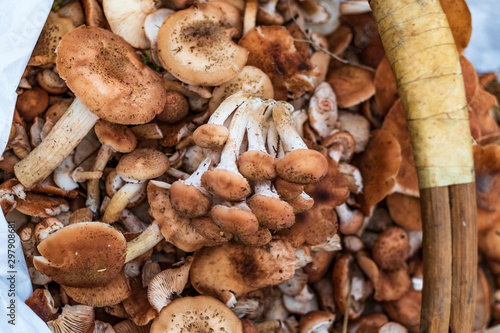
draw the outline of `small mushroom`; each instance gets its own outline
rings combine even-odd
[[[165,173],[169,167],[169,162],[168,157],[159,151],[152,149],[144,148],[142,149],[137,149],[130,153],[123,156],[117,166],[116,171],[120,177],[129,182],[120,189],[112,198],[103,216],[102,221],[108,223],[118,220],[123,210],[131,199],[146,186],[145,181],[158,177]]]
[[[321,138],[325,138],[334,133],[338,126],[337,122],[338,114],[336,98],[332,88],[328,83],[324,82],[317,86],[309,102],[309,107],[307,111],[309,122],[310,125]]]
[[[380,234],[375,243],[372,249],[372,253],[373,259],[380,268],[387,270],[396,270],[403,266],[406,260],[409,256],[410,247],[408,234],[401,228],[397,227],[391,227]]]
[[[187,258],[187,262],[182,263],[176,267],[164,270],[155,276],[148,285],[148,299],[153,308],[159,312],[171,302],[174,294],[180,295],[184,289],[188,281],[191,264],[191,258]]]
[[[171,74],[182,81],[189,84],[214,86],[228,81],[241,71],[247,62],[247,50],[233,43],[231,38],[238,30],[226,27],[226,13],[219,7],[210,3],[201,3],[194,7],[178,11],[167,18],[163,23],[158,33],[157,41],[159,58],[165,69]]]
[[[45,69],[37,74],[37,81],[40,87],[47,92],[51,94],[62,94],[68,90],[68,88],[65,83],[54,70],[49,69]]]
[[[256,232],[259,228],[259,222],[255,214],[251,210],[245,202],[239,202],[235,204],[232,204],[228,202],[223,202],[212,207],[210,214],[214,223],[220,227],[223,231],[231,233],[234,235],[250,235]]]
[[[46,322],[57,318],[57,313],[58,309],[55,307],[54,300],[52,296],[48,290],[44,288],[37,288],[33,293],[25,302],[42,320]]]
[[[32,122],[35,118],[43,113],[47,108],[49,104],[49,96],[46,91],[39,87],[35,87],[31,89],[24,90],[24,92],[18,96],[16,103],[16,107],[20,115],[24,120],[28,122]]]
[[[215,332],[224,331],[238,333],[242,333],[243,331],[241,322],[235,314],[223,303],[209,296],[197,296],[195,297],[186,297],[175,300],[162,310],[154,321],[151,327],[151,333],[158,333],[190,331],[211,331]]]
[[[410,290],[402,297],[395,301],[382,303],[384,311],[385,311],[390,319],[403,325],[411,332],[418,332],[420,324],[420,317],[422,298],[422,293],[414,290]]]
[[[373,81],[374,76],[372,72],[364,68],[357,66],[345,64],[337,67],[331,70],[327,78],[327,82],[331,85],[337,98],[338,105],[342,108],[347,108],[358,104],[368,99],[374,95],[375,91],[375,87]]]

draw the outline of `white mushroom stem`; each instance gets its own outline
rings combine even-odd
[[[259,195],[277,199],[281,200],[278,194],[271,185],[271,181],[267,180],[259,180],[254,183],[254,195]]]
[[[76,182],[82,182],[87,180],[100,179],[102,176],[102,171],[84,171],[83,168],[79,167],[73,171],[72,175],[72,179]]]
[[[122,212],[133,197],[143,190],[146,186],[146,182],[141,182],[137,183],[127,183],[114,195],[106,208],[104,215],[102,218],[102,222],[107,223],[118,221]]]
[[[160,230],[160,228],[157,222],[153,221],[140,235],[131,241],[127,243],[127,247],[125,263],[129,262],[150,250],[151,249],[164,238]]]
[[[216,151],[210,151],[203,161],[200,164],[194,173],[188,178],[184,180],[180,180],[183,184],[193,186],[199,190],[205,195],[210,196],[210,194],[201,184],[201,178],[204,173],[209,170],[213,163],[217,161],[220,153]]]
[[[187,173],[177,169],[170,167],[167,171],[166,173],[171,176],[179,179],[184,180],[188,179],[190,176],[191,175]]]
[[[281,144],[280,145],[279,136],[276,127],[275,123],[273,121],[269,122],[269,126],[267,132],[267,151],[272,155],[279,158],[278,153],[279,153]]]
[[[340,226],[339,228],[342,234],[352,234],[356,233],[362,225],[363,219],[363,214],[358,210],[350,210],[346,203],[344,203],[334,208],[339,218]]]
[[[251,110],[249,118],[246,127],[248,143],[248,151],[254,150],[263,152],[267,154],[265,139],[267,131],[264,127],[269,127],[264,123],[271,113],[272,108],[269,103],[261,103],[264,104],[260,106],[257,104],[256,108],[262,108],[262,110]]]
[[[226,119],[248,99],[248,96],[242,92],[238,92],[230,96],[223,101],[210,117],[208,121],[208,124],[218,125],[223,126]]]
[[[17,178],[26,188],[34,188],[39,183],[49,176],[60,163],[69,155],[92,128],[99,118],[95,115],[76,97],[66,112],[60,119],[44,140],[22,160],[15,165],[14,171]]]
[[[287,103],[279,102],[274,105],[272,112],[275,125],[280,138],[283,145],[284,151],[286,153],[299,149],[308,149],[307,145],[304,142],[295,128],[291,115],[293,111],[293,107]]]
[[[255,103],[261,104],[261,100],[254,99],[247,101],[237,109],[236,113],[233,116],[229,129],[229,137],[222,151],[220,161],[216,168],[217,169],[224,169],[235,173],[241,175],[237,166],[237,160],[243,140],[245,133],[247,122],[249,118],[249,113],[255,111]]]

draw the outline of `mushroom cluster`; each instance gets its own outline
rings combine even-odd
[[[193,332],[197,331],[306,333],[321,332],[418,332],[422,299],[423,267],[419,196],[410,139],[394,79],[366,1],[280,0],[237,0],[198,2],[187,0],[86,0],[76,1],[56,0],[18,88],[19,95],[7,146],[0,159],[0,205],[7,220],[15,222],[35,292],[25,301],[53,332]],[[478,76],[471,63],[461,58],[473,137],[480,144],[474,148],[481,253],[486,264],[479,271],[475,330],[500,322],[500,296],[489,292],[500,288],[499,210],[497,206],[500,153],[498,146],[498,83],[494,74]]]

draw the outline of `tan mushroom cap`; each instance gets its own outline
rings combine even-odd
[[[170,190],[171,203],[174,208],[180,215],[188,217],[197,217],[207,214],[212,206],[212,198],[201,191],[195,186],[186,184],[180,181],[176,181],[171,185]]]
[[[127,153],[131,152],[135,149],[137,144],[137,140],[133,132],[127,127],[123,125],[116,124],[100,119],[94,127],[95,133],[102,144],[111,146],[113,150],[122,153]]]
[[[219,125],[215,124],[204,124],[196,129],[193,134],[193,139],[196,144],[200,147],[205,148],[218,148],[223,146],[229,137],[229,133],[228,129],[224,126]]]
[[[398,173],[402,158],[401,153],[401,148],[396,138],[389,132],[385,130],[377,130],[372,131],[370,140],[363,154],[360,158],[355,160],[355,165],[358,166],[363,178],[364,191],[363,195],[358,198],[362,211],[366,216],[370,216],[373,208],[376,204],[384,199],[388,194],[392,193],[396,183],[396,177]]]
[[[231,233],[223,231],[218,225],[214,223],[211,217],[207,216],[202,216],[200,217],[191,218],[191,224],[195,230],[205,238],[214,242],[223,243],[231,240],[234,237]]]
[[[264,247],[251,247],[244,245],[230,242],[216,247],[208,247],[195,252],[193,263],[191,267],[190,280],[192,285],[198,292],[215,297],[225,302],[232,297],[231,293],[237,297],[267,286],[280,284],[293,277],[295,269],[295,249],[287,241],[274,240]]]
[[[237,235],[242,234],[244,235],[253,233],[257,231],[259,227],[259,222],[253,212],[236,206],[215,205],[210,212],[213,222],[219,226],[223,230]]]
[[[338,153],[334,155],[339,155],[338,160],[346,161],[350,160],[354,153],[356,143],[354,137],[350,133],[343,131],[339,131],[322,140],[321,144],[326,147],[330,150],[333,150]]]
[[[292,151],[277,161],[276,168],[278,175],[285,180],[301,184],[308,184],[318,181],[328,173],[328,161],[320,152],[310,149],[298,149]]]
[[[179,92],[172,90],[166,92],[166,103],[163,111],[156,116],[156,119],[166,123],[173,124],[182,120],[188,115],[189,111],[189,104],[187,98]]]
[[[404,229],[397,227],[390,227],[380,234],[376,240],[372,250],[372,257],[379,267],[386,270],[396,270],[404,265],[410,254],[410,247],[408,234],[406,233]]]
[[[245,235],[236,235],[235,238],[237,241],[245,245],[250,246],[263,246],[267,244],[271,241],[273,237],[269,229],[265,228],[259,228],[256,233]]]
[[[403,325],[407,328],[412,332],[418,332],[420,324],[420,316],[422,301],[422,293],[414,290],[410,290],[404,295],[396,301],[387,302],[383,302],[382,305],[384,310],[392,321],[395,321]]]
[[[291,227],[295,222],[295,216],[293,207],[285,201],[275,198],[263,195],[255,195],[246,201],[248,205],[257,218],[261,226],[272,230],[276,230]]]
[[[377,67],[374,78],[375,94],[375,102],[378,107],[380,115],[385,115],[394,103],[399,97],[396,82],[391,68],[387,57],[384,57]]]
[[[238,168],[241,174],[246,178],[250,180],[263,180],[265,179],[270,180],[276,178],[277,175],[276,170],[276,158],[270,154],[260,151],[254,150],[250,150],[245,152],[239,156],[238,161]]]
[[[118,304],[119,303],[130,296],[130,288],[127,277],[122,271],[109,283],[103,286],[92,287],[90,288],[81,288],[65,286],[61,286],[67,295],[77,302],[86,305],[97,307],[101,307]]]
[[[88,108],[99,117],[108,121],[121,124],[137,124],[149,122],[164,109],[166,97],[165,89],[159,75],[147,66],[140,60],[131,46],[120,37],[107,30],[99,28],[82,26],[69,33],[61,40],[57,52],[57,68],[61,77],[65,80],[67,85]]]
[[[36,117],[40,115],[46,110],[49,105],[49,96],[47,92],[39,87],[33,87],[32,89],[28,89],[18,96],[16,103],[16,107],[19,113],[26,122],[32,122]]]
[[[198,296],[194,297],[186,297],[175,300],[162,310],[151,326],[151,333],[184,332],[222,332],[243,333],[242,324],[238,317],[223,303],[214,298],[207,296]]]
[[[225,26],[225,14],[219,7],[206,3],[198,3],[197,5],[177,12],[166,19],[158,32],[157,42],[158,46],[158,54],[163,67],[171,74],[182,81],[189,84],[214,86],[229,80],[242,70],[248,58],[246,49],[232,42],[231,38],[234,30]]]
[[[270,77],[274,90],[274,98],[277,100],[283,100],[287,98],[297,98],[303,95],[306,91],[310,91],[314,89],[313,80],[317,73],[313,67],[308,54],[300,52],[303,43],[295,43],[294,38],[298,39],[305,36],[293,36],[284,26],[273,25],[269,26],[260,26],[253,28],[249,31],[240,39],[239,44],[249,50],[248,61],[248,65],[257,67]]]
[[[205,246],[212,246],[218,244],[205,238],[192,227],[188,218],[183,217],[177,213],[171,204],[170,197],[170,193],[168,189],[161,186],[161,182],[150,181],[147,188],[148,201],[154,218],[158,223],[162,234],[166,240],[182,250],[186,252],[190,252],[195,251]]]
[[[212,112],[229,96],[239,91],[248,92],[251,96],[265,99],[273,99],[274,97],[273,85],[268,75],[258,68],[253,66],[245,66],[237,75],[230,80],[214,88],[209,104],[208,110]]]
[[[46,238],[37,246],[41,256],[34,257],[33,263],[36,269],[62,285],[74,287],[92,287],[105,285],[113,280],[121,270],[125,262],[126,250],[126,241],[122,234],[108,224],[97,222],[82,222],[66,226]]]
[[[295,224],[288,229],[284,229],[277,232],[274,237],[278,239],[287,240],[296,248],[306,245],[312,246],[324,244],[332,237],[337,234],[338,225],[337,221],[337,217],[332,207],[326,205],[316,204],[310,210],[297,214],[295,220]]]
[[[394,222],[400,226],[408,230],[415,231],[422,231],[422,226],[420,202],[419,198],[417,198],[397,193],[395,193],[387,196],[386,201],[389,213]]]
[[[119,176],[123,178],[137,181],[141,181],[158,177],[165,173],[169,168],[169,160],[167,156],[161,152],[157,150],[149,148],[140,148],[122,157],[117,165],[116,170]]]
[[[238,201],[247,197],[251,192],[251,188],[248,182],[245,178],[238,174],[229,170],[214,168],[204,173],[201,178],[201,184],[211,194],[224,200],[231,201]]]
[[[305,185],[301,184],[299,184],[287,181],[282,178],[279,177],[275,179],[273,183],[278,193],[283,200],[290,200],[296,197],[302,193],[304,191]],[[315,183],[317,184],[321,183],[320,181],[319,183]]]
[[[375,91],[375,87],[373,82],[374,78],[374,73],[366,69],[352,65],[343,65],[331,70],[327,78],[327,82],[331,85],[336,95],[339,107],[346,108],[356,105],[368,99],[374,95]]]

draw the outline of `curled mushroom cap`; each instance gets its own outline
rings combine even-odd
[[[327,81],[334,89],[337,99],[338,105],[343,108],[351,107],[370,98],[375,92],[375,87],[373,82],[374,78],[373,72],[357,66],[349,65],[342,65],[332,70],[328,76]]]
[[[151,333],[182,332],[222,332],[243,333],[242,324],[238,317],[224,304],[216,299],[208,296],[199,296],[195,297],[185,297],[174,301],[162,310],[151,326]]]
[[[135,149],[133,152],[123,156],[117,166],[116,171],[122,178],[133,181],[141,181],[158,177],[167,171],[169,167],[169,160],[166,155],[157,150],[148,148]]]
[[[190,275],[191,284],[199,293],[213,296],[225,302],[232,298],[232,293],[236,296],[244,295],[250,292],[267,286],[280,284],[293,277],[295,269],[295,250],[287,241],[273,240],[265,247],[251,247],[230,242],[216,247],[204,248],[195,253]]]
[[[77,302],[82,304],[96,307],[100,307],[118,304],[119,303],[130,296],[130,287],[127,278],[123,272],[116,276],[111,282],[103,286],[84,288],[78,288],[66,286],[61,286],[67,295]]]
[[[171,74],[182,81],[189,84],[214,86],[229,80],[242,70],[247,60],[247,50],[233,43],[231,37],[236,31],[225,26],[225,13],[217,6],[207,3],[198,3],[197,5],[177,12],[166,19],[158,32],[157,41],[159,58],[165,69]]]
[[[58,48],[57,68],[61,77],[65,80],[67,85],[86,106],[99,117],[108,121],[121,124],[136,124],[150,122],[155,115],[161,113],[165,105],[166,93],[161,78],[151,69],[142,63],[131,46],[120,37],[107,30],[82,26],[67,34],[61,41]],[[87,46],[82,48],[82,42]]]
[[[312,333],[317,332],[328,331],[331,326],[332,326],[335,319],[335,314],[327,311],[313,311],[315,312],[310,312],[303,316],[300,321],[299,326],[299,333]]]
[[[55,281],[63,285],[77,287],[89,287],[105,285],[115,278],[122,268],[125,261],[126,249],[126,241],[121,233],[107,224],[96,222],[83,222],[69,225],[50,235],[37,246],[41,256],[35,256],[33,262],[36,269],[49,276]]]

